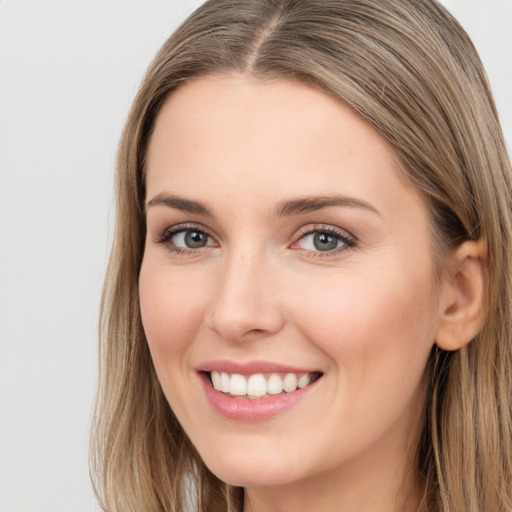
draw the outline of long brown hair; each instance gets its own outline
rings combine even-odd
[[[113,512],[186,511],[194,503],[197,511],[240,511],[244,493],[221,482],[204,465],[165,400],[153,368],[140,319],[138,280],[144,245],[145,154],[156,116],[166,96],[186,82],[208,74],[241,73],[262,78],[277,78],[307,83],[348,104],[393,145],[401,160],[404,174],[421,193],[429,209],[438,258],[463,240],[484,240],[489,254],[487,313],[482,331],[468,346],[450,354],[434,347],[427,369],[429,387],[423,429],[418,454],[418,467],[426,488],[425,509],[445,512],[512,511],[512,197],[511,168],[496,110],[482,64],[466,33],[444,8],[433,0],[210,0],[193,13],[164,45],[149,68],[129,115],[119,149],[117,176],[117,218],[113,246],[104,287],[100,327],[101,353],[100,383],[93,434],[92,471],[98,495],[104,509]]]

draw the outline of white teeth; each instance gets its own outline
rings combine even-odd
[[[308,374],[303,374],[298,378],[298,382],[297,383],[298,387],[302,389],[303,388],[307,386],[310,382],[310,375]]]
[[[312,381],[314,377],[313,373],[300,374],[288,373],[283,378],[280,374],[274,373],[267,377],[263,374],[254,374],[248,377],[238,374],[229,374],[225,372],[213,371],[210,374],[212,385],[218,391],[229,394],[233,396],[244,396],[250,398],[260,398],[266,395],[276,395],[283,392],[290,393],[308,386]]]
[[[221,379],[221,375],[219,372],[215,371],[214,371],[212,372],[211,373],[211,378],[213,386],[216,390],[221,390],[222,388]]]
[[[230,391],[230,378],[229,374],[222,372],[221,375],[221,379],[220,388],[219,390],[225,393],[229,393]]]
[[[254,397],[259,397],[264,396],[267,392],[267,383],[265,377],[261,374],[256,374],[250,376],[248,380],[247,387],[247,395]]]
[[[281,393],[283,389],[283,384],[282,380],[280,376],[276,374],[272,374],[268,380],[267,383],[267,393],[273,395]]]
[[[247,393],[247,381],[244,376],[237,374],[232,374],[230,380],[230,384],[229,391],[231,395],[236,396],[245,396]]]
[[[284,391],[288,393],[291,392],[295,391],[297,388],[297,377],[294,373],[290,373],[285,376],[285,377],[283,381],[283,387]]]

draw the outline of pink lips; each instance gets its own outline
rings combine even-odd
[[[207,362],[198,366],[196,370],[201,372],[222,371],[232,374],[237,373],[243,375],[247,375],[259,373],[310,373],[316,370],[300,368],[274,363],[261,361],[257,361],[242,363],[235,362],[227,360],[218,360],[216,361]]]
[[[266,362],[259,362],[237,363],[226,360],[219,360],[202,364],[196,368],[198,372],[207,398],[214,410],[226,418],[241,421],[249,422],[264,421],[285,412],[299,403],[310,392],[316,387],[318,379],[304,388],[291,392],[255,399],[251,399],[231,396],[214,389],[210,381],[208,373],[213,371],[224,372],[231,374],[250,375],[260,373],[264,374],[275,373],[294,373],[299,374],[316,372],[313,370]]]

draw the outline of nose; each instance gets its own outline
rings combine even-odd
[[[279,286],[269,265],[263,258],[256,255],[234,255],[223,262],[223,267],[219,275],[218,286],[205,318],[206,326],[224,339],[234,342],[241,342],[253,339],[265,338],[280,331],[284,324],[284,316],[278,300]]]

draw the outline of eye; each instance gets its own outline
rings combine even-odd
[[[292,247],[315,253],[326,253],[326,255],[339,252],[355,246],[356,241],[346,233],[336,228],[329,226],[309,228],[298,240]]]
[[[186,230],[175,233],[168,239],[177,247],[191,249],[198,249],[207,246],[209,241],[209,237],[206,233],[196,230]]]
[[[189,227],[181,225],[168,228],[161,237],[156,240],[157,243],[165,245],[172,251],[179,254],[190,253],[206,247],[215,246],[217,245],[210,235],[198,227],[194,226]]]

